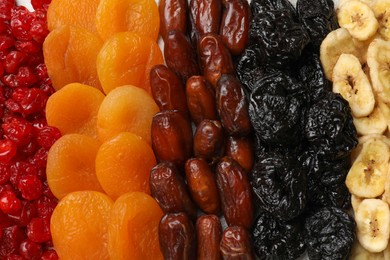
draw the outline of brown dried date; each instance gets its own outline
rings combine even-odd
[[[222,210],[228,226],[242,226],[249,229],[253,225],[254,215],[252,190],[245,170],[234,160],[230,157],[226,156],[221,159],[216,168],[217,184],[221,202]]]
[[[218,34],[219,32],[221,17],[221,12],[222,8],[221,4],[221,0],[190,0],[190,11],[191,33],[191,40],[195,45],[199,38],[203,35],[207,33],[213,33]]]
[[[183,177],[182,177],[177,169],[172,163],[168,162],[162,162],[153,167],[151,171],[150,178],[150,186],[151,194],[156,201],[157,201],[164,213],[173,213],[186,212],[190,217],[194,219],[196,218],[197,210],[195,204],[192,202]]]
[[[209,214],[218,214],[220,211],[220,201],[215,178],[213,173],[210,167],[204,159],[198,158],[193,158],[188,160],[185,165],[185,170],[187,182],[190,191],[193,199],[197,204],[201,210]]]
[[[197,61],[196,53],[193,49],[191,44],[185,35],[181,31],[173,30],[169,31],[167,36],[164,40],[164,55],[165,61],[168,67],[180,77],[184,84],[188,78],[194,75],[199,75],[199,67]]]
[[[196,236],[195,229],[191,221],[188,216],[184,213],[170,213],[164,215],[160,222],[159,227],[159,235],[160,247],[165,260],[196,260]]]
[[[188,8],[188,4],[187,0],[160,0],[159,4],[160,24],[160,33],[163,39],[165,39],[169,31],[173,30],[177,30],[183,32],[181,33],[186,33],[187,27]]]
[[[216,106],[215,97],[215,92],[212,86],[205,77],[201,76],[193,76],[187,80],[186,87],[187,104],[191,117],[195,124],[199,124],[202,120],[207,119],[213,120],[218,119],[218,114]]]
[[[179,170],[183,169],[185,161],[191,157],[192,153],[193,136],[192,133],[191,123],[188,117],[178,110],[165,110],[158,113],[153,117],[152,122],[151,131],[152,147],[157,159],[159,162],[166,161],[173,162]]]
[[[244,227],[238,226],[232,226],[234,227],[229,227],[224,230],[221,241],[220,245],[220,249],[224,260],[251,260],[255,259],[253,252],[250,235],[248,231]]]
[[[220,122],[216,120],[210,120],[206,119],[199,123],[196,129],[193,140],[194,140],[193,148],[195,157],[203,158],[211,162],[218,160],[221,156],[223,151],[224,139],[223,132],[223,128]]]
[[[157,65],[152,68],[150,75],[150,83],[153,97],[160,110],[173,110],[177,109],[185,113],[188,113],[185,90],[181,81],[175,73],[164,65]]]
[[[249,29],[250,25],[251,15],[250,7],[247,0],[223,0],[224,9],[222,19],[220,30],[220,34],[223,41],[233,55],[239,55],[244,51],[247,46],[249,39]]]
[[[231,157],[235,160],[248,172],[252,170],[254,162],[254,146],[253,141],[250,137],[246,136],[242,137],[233,136],[229,136],[226,140],[225,151],[226,155]]]
[[[230,52],[224,44],[222,40],[219,35],[210,33],[205,35],[201,37],[198,43],[198,55],[200,59],[203,72],[203,74],[210,83],[215,87],[218,81],[222,74],[234,74],[235,70]]]
[[[197,260],[220,260],[221,258],[220,248],[220,244],[222,233],[222,226],[218,217],[214,215],[203,215],[198,218],[196,223],[197,241],[198,248],[197,253]]]
[[[217,81],[216,92],[217,108],[222,124],[229,134],[232,135],[244,136],[250,133],[252,127],[249,115],[249,105],[244,91],[242,86],[240,82],[237,78],[232,75],[225,74]]]

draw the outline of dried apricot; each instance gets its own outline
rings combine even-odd
[[[116,34],[105,42],[98,55],[97,60],[97,70],[100,81],[105,93],[107,94],[113,89],[119,86],[130,84],[144,89],[151,94],[150,79],[150,71],[155,65],[164,63],[162,53],[157,43],[147,37],[139,35],[135,33],[126,32]]]
[[[46,117],[49,125],[57,127],[63,135],[71,133],[75,133],[84,134],[93,137],[97,137],[97,115],[100,105],[105,97],[102,92],[92,87],[78,83],[72,83],[67,85],[50,96],[46,105]]]
[[[108,244],[108,227],[110,219],[110,214],[114,203],[108,196],[102,193],[94,191],[81,191],[71,193],[62,199],[54,210],[51,219],[50,225],[54,247],[60,259],[66,260],[83,259],[109,259]]]
[[[111,259],[121,260],[128,259],[158,260],[163,258],[159,245],[158,232],[158,225],[163,213],[155,200],[147,194],[140,192],[131,192],[123,195],[117,199],[112,210],[108,233],[108,248]]]
[[[155,0],[100,0],[96,13],[96,24],[97,30],[102,39],[107,39],[111,36],[117,33],[126,31],[135,32],[141,35],[146,36],[155,41],[158,37],[160,23],[160,19],[157,5]]]
[[[124,132],[102,144],[97,153],[96,160],[96,173],[99,181],[104,190],[111,198],[115,199],[125,193],[132,191],[139,191],[147,193],[150,193],[149,181],[150,171],[156,164],[156,160],[152,149],[148,143],[138,136],[131,133]]]
[[[62,199],[66,195],[71,192],[85,190],[103,191],[95,173],[95,159],[99,146],[98,141],[88,136],[77,134],[69,134],[63,136],[55,142],[48,152],[47,165],[46,173],[49,186],[52,192],[58,199]]]
[[[141,137],[151,145],[151,124],[153,116],[160,110],[151,96],[144,90],[133,86],[128,85],[126,86],[122,86],[115,89],[108,94],[103,101],[98,112],[97,123],[99,137],[101,141],[107,140],[122,132],[131,132],[136,134]]]
[[[74,0],[70,1],[56,0],[52,0],[49,6],[47,13],[47,17],[48,29],[51,31],[58,27],[63,25],[67,25],[81,27],[91,32],[96,32],[96,25],[95,20],[96,14],[96,10],[100,1],[101,0]]]
[[[101,86],[98,78],[96,66],[96,57],[103,44],[102,40],[94,34],[84,29],[77,27],[65,26],[61,26],[50,32],[46,38],[43,47],[44,58],[48,73],[52,81],[53,87],[57,90],[70,83],[77,82],[95,87],[101,90]]]

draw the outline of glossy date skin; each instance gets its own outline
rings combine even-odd
[[[168,67],[180,77],[183,83],[185,83],[189,77],[200,74],[199,68],[197,60],[196,53],[191,44],[185,35],[181,31],[173,30],[169,31],[167,36],[164,40],[164,55],[165,61]]]
[[[170,213],[164,215],[160,222],[159,227],[159,235],[160,247],[163,254],[165,260],[196,260],[196,234],[195,229],[189,217],[184,213]]]
[[[201,215],[197,220],[196,225],[197,239],[198,243],[197,260],[220,260],[221,258],[220,248],[220,244],[222,233],[222,226],[219,219],[216,215]]]
[[[183,169],[185,161],[191,157],[193,146],[193,138],[191,124],[188,117],[178,110],[165,110],[158,113],[153,117],[151,129],[152,143],[152,147],[158,161],[159,162],[168,161],[174,163],[179,170]]]
[[[222,210],[228,226],[242,226],[248,229],[252,226],[254,219],[253,197],[251,188],[247,174],[243,168],[234,160],[231,157],[225,156],[218,164],[216,168],[217,184],[221,202]]]
[[[213,33],[218,34],[220,26],[222,9],[221,0],[190,0],[190,11],[191,33],[191,40],[195,46],[201,36],[208,33]]]
[[[160,0],[159,4],[160,24],[160,33],[163,39],[165,39],[169,31],[174,30],[180,31],[185,34],[187,30],[188,5],[187,0]]]
[[[221,123],[216,120],[212,120],[204,119],[197,127],[194,136],[194,145],[193,143],[194,155],[197,157],[203,158],[210,162],[218,160],[222,154],[223,150],[224,140],[223,128]]]
[[[220,77],[224,74],[234,74],[235,70],[230,52],[224,44],[220,36],[216,34],[209,33],[201,37],[198,43],[198,57],[200,58],[203,74],[210,83],[215,87]]]
[[[217,83],[216,90],[217,108],[222,124],[227,131],[231,135],[244,136],[250,134],[252,127],[248,110],[249,106],[245,93],[242,86],[240,82],[237,78],[232,75],[226,74],[223,74]]]
[[[153,167],[151,171],[150,178],[150,186],[151,194],[156,201],[157,201],[164,213],[174,213],[185,212],[193,219],[197,218],[196,217],[197,210],[195,205],[192,201],[186,185],[183,178],[177,169],[172,163],[168,162],[162,162]]]
[[[250,234],[244,227],[240,226],[232,226],[234,227],[229,227],[224,230],[221,241],[220,246],[221,252],[224,260],[251,260],[255,259],[253,252]]]
[[[215,96],[215,92],[213,87],[207,80],[204,76],[193,76],[187,80],[186,87],[186,92],[188,109],[190,113],[192,119],[197,126],[202,120],[207,119],[213,120],[218,119],[218,114],[216,106]]]
[[[216,182],[213,171],[205,160],[200,158],[191,158],[186,162],[185,167],[185,172],[188,186],[192,197],[202,211],[208,214],[220,214],[220,201]]]
[[[249,136],[241,137],[233,136],[229,136],[226,140],[225,151],[226,155],[231,157],[235,160],[248,172],[252,170],[254,163],[254,156],[255,152],[254,149],[253,140]]]
[[[220,34],[223,41],[233,55],[240,55],[244,51],[248,44],[249,38],[249,29],[250,25],[251,15],[250,7],[247,0],[223,0],[224,9],[222,19],[220,30]]]
[[[157,65],[152,68],[150,75],[150,83],[153,97],[160,110],[173,110],[177,109],[185,113],[188,113],[185,90],[183,85],[181,81],[173,71],[163,65]]]

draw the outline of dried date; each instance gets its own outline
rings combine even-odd
[[[216,181],[214,177],[212,170],[205,160],[198,158],[192,158],[187,161],[185,165],[185,172],[188,186],[191,193],[192,197],[202,211],[206,212],[208,214],[219,214],[220,210],[220,201]]]
[[[195,229],[191,221],[185,213],[170,213],[164,215],[160,222],[159,227],[159,235],[160,247],[165,260],[196,260],[196,236]]]
[[[198,43],[198,56],[201,62],[201,66],[203,71],[203,74],[210,83],[215,87],[217,82],[222,74],[234,74],[235,71],[231,55],[229,50],[227,49],[219,35],[210,33],[205,35],[201,37]]]
[[[254,213],[251,187],[245,170],[234,160],[230,157],[225,157],[220,160],[216,168],[217,185],[221,201],[222,210],[228,226],[242,226],[249,229],[253,223]]]
[[[156,201],[157,201],[164,213],[173,213],[186,212],[192,219],[196,219],[197,210],[195,205],[191,199],[185,183],[184,179],[181,175],[177,169],[172,163],[168,162],[162,162],[153,167],[151,171],[150,178],[150,186],[151,194]]]
[[[223,231],[220,247],[223,259],[226,260],[255,260],[252,247],[252,240],[248,230],[241,226],[231,226],[233,227],[228,227]]]
[[[194,155],[197,157],[203,158],[211,162],[218,160],[221,156],[223,151],[224,139],[223,128],[220,122],[216,120],[210,120],[206,119],[200,122],[196,129],[194,136],[194,145],[193,143]]]
[[[188,5],[187,0],[160,0],[159,4],[160,24],[160,33],[163,39],[165,39],[169,31],[174,30],[180,31],[185,34],[187,30]]]
[[[221,37],[223,41],[233,55],[238,55],[242,53],[248,44],[249,38],[249,29],[251,17],[250,8],[247,0],[224,0],[223,2],[224,8],[221,25],[220,32]]]
[[[226,155],[231,157],[235,160],[248,172],[252,170],[254,162],[254,155],[255,153],[253,144],[253,140],[249,137],[248,136],[244,137],[229,136],[226,140],[225,151],[226,149]]]
[[[159,107],[161,111],[164,110],[174,110],[176,109],[188,114],[185,91],[183,85],[181,81],[173,71],[163,65],[157,65],[152,68],[150,75],[150,83],[153,97],[156,103]]]
[[[227,74],[223,74],[218,81],[216,87],[216,91],[217,107],[219,115],[221,119],[222,124],[227,132],[231,135],[245,136],[251,132],[252,128],[251,120],[249,116],[248,109],[248,102],[244,91],[242,86],[240,82],[237,78],[232,75]]]
[[[222,235],[222,226],[219,219],[216,215],[202,215],[197,219],[196,223],[197,241],[198,241],[197,246],[198,246],[197,257],[198,260],[220,260],[221,258],[220,247],[220,243]]]

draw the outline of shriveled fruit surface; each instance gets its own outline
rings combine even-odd
[[[43,45],[43,50],[46,66],[54,88],[58,90],[70,83],[77,82],[95,87],[101,89],[100,83],[98,79],[96,67],[96,57],[102,46],[103,42],[98,36],[80,27],[75,27],[64,25],[50,32]]]
[[[150,72],[153,66],[155,65],[164,63],[162,53],[157,43],[149,37],[130,32],[122,32],[117,34],[106,40],[98,55],[96,63],[99,79],[105,93],[107,94],[113,89],[119,86],[130,84],[144,89],[151,94],[150,81]]]
[[[152,167],[157,163],[152,149],[148,143],[135,134],[123,132],[102,144],[96,156],[96,172],[98,179],[104,190],[111,198],[115,199],[125,193],[132,191],[141,191],[146,193],[150,193],[149,182],[149,177]]]
[[[151,122],[153,117],[159,110],[158,106],[150,95],[145,90],[132,86],[128,85],[126,86],[122,86],[115,89],[108,94],[103,101],[98,112],[97,121],[98,132],[100,140],[103,141],[107,140],[122,132],[130,132],[136,134],[144,139],[147,143],[151,144]]]
[[[77,134],[69,134],[61,137],[51,148],[48,153],[47,170],[47,175],[49,186],[53,193],[58,199],[62,199],[66,195],[71,192],[77,191],[88,190],[103,191],[99,183],[95,173],[95,158],[100,145],[98,141],[88,136]]]
[[[158,8],[154,0],[101,0],[96,12],[96,24],[97,30],[102,39],[106,39],[118,32],[122,32],[127,31],[139,33],[141,35],[149,37],[153,40],[157,40],[159,31],[160,22]]]
[[[123,195],[116,200],[112,210],[108,233],[108,247],[110,258],[119,260],[130,259],[156,260],[163,259],[160,249],[158,237],[158,226],[163,213],[156,201],[147,194],[139,192],[131,192]]]
[[[70,1],[58,0],[53,0],[50,5],[48,9],[47,16],[48,27],[50,31],[51,31],[63,25],[67,25],[80,27],[85,29],[91,32],[96,32],[95,18],[96,14],[96,10],[100,1],[98,0],[74,0]]]
[[[97,137],[97,115],[100,105],[105,97],[102,92],[90,86],[78,83],[71,83],[54,93],[48,100],[46,107],[46,117],[49,125],[57,127],[63,135],[73,133],[85,134],[92,137]]]
[[[113,201],[106,195],[102,193],[93,191],[81,191],[68,194],[65,198],[63,198],[54,211],[51,220],[51,229],[54,246],[60,258],[65,260],[84,259],[109,259],[108,252],[108,238],[107,233],[111,210],[113,206]]]

